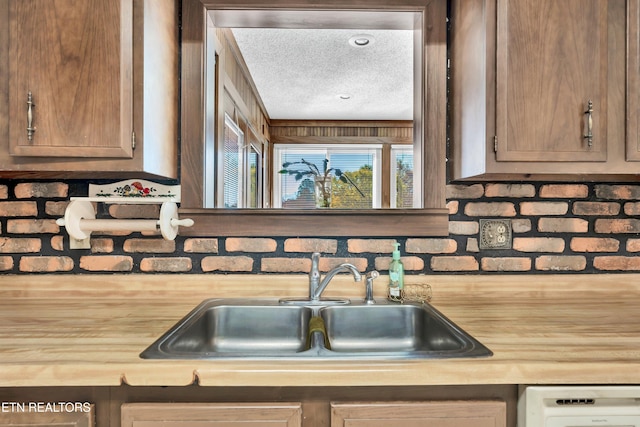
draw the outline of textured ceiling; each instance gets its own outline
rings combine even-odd
[[[266,28],[237,28],[232,31],[269,115],[273,119],[344,120],[413,120],[413,30],[282,29]],[[365,47],[353,47],[348,40],[356,34],[373,35],[373,42]],[[350,99],[341,99],[340,95],[349,95]]]

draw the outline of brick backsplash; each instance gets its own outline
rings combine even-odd
[[[0,274],[60,273],[267,273],[271,274],[304,273],[310,269],[310,253],[318,251],[324,254],[319,267],[325,271],[342,262],[351,262],[362,271],[376,269],[385,274],[394,242],[399,242],[407,274],[492,274],[503,272],[523,274],[542,273],[601,273],[640,271],[640,199],[640,184],[584,183],[476,183],[447,185],[447,206],[450,212],[449,237],[413,237],[410,230],[397,238],[299,237],[207,238],[178,236],[175,241],[166,241],[154,233],[92,233],[90,249],[70,250],[68,236],[54,221],[63,215],[69,197],[87,195],[87,181],[38,182],[6,180],[0,182]],[[513,240],[511,249],[479,250],[479,219],[508,217],[512,222]],[[121,205],[101,206],[97,216],[104,218],[156,218],[159,210],[157,206]]]

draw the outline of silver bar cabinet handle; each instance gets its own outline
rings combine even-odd
[[[28,104],[27,115],[27,133],[28,141],[32,141],[34,133],[35,133],[36,129],[33,125],[33,108],[35,105],[33,102],[32,92],[30,90],[28,93],[27,106]]]
[[[588,107],[584,114],[587,115],[587,134],[582,137],[587,140],[588,147],[592,147],[593,143],[593,104],[590,99],[588,102]]]

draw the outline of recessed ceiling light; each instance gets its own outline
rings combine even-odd
[[[353,36],[349,39],[349,43],[351,46],[358,47],[364,47],[372,45],[375,41],[374,37],[372,35],[366,34],[358,34]]]
[[[338,98],[343,100],[347,100],[351,98],[351,96],[352,95],[344,93],[346,94],[340,94],[339,93]]]

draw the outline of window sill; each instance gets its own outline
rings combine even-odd
[[[398,237],[403,236],[449,236],[448,221],[449,213],[447,209],[374,210],[298,210],[284,209],[280,210],[250,209],[235,210],[201,209],[180,209],[180,217],[194,219],[193,227],[180,229],[180,235],[206,237],[212,236],[223,237],[234,236],[238,237],[259,236],[302,236],[307,237],[340,236]]]

